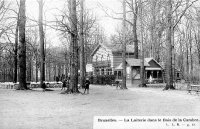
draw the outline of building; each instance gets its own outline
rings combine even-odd
[[[111,45],[99,44],[94,50],[91,54],[92,58],[92,63],[94,71],[93,74],[96,75],[105,75],[114,74],[115,68],[119,65],[121,64],[122,60],[122,46],[121,44]],[[134,56],[134,46],[132,45],[127,45],[126,50],[126,57],[129,58],[133,58]]]
[[[126,66],[127,76],[127,82],[128,82],[133,84],[134,83],[140,83],[140,73],[141,59],[129,58],[127,59],[126,60],[126,64],[127,68]],[[122,79],[122,74],[121,74],[123,69],[122,67],[122,63],[117,67],[115,69],[114,75],[115,74],[117,79]],[[144,60],[144,68],[145,68],[150,65]]]
[[[94,50],[91,55],[92,57],[92,63],[93,71],[93,75],[107,75],[114,74],[116,77],[116,79],[122,79],[122,45],[111,45],[99,44]],[[134,56],[134,46],[132,45],[127,45],[126,50],[126,57],[127,69],[126,67],[127,73],[127,82],[134,83],[139,83],[140,79],[140,72],[141,60],[139,59],[135,59]],[[152,58],[145,58],[144,62],[145,72],[145,78],[147,82],[152,83],[159,82],[163,82],[163,69],[161,65],[155,60]]]
[[[150,65],[146,67],[145,70],[145,76],[146,82],[151,83],[162,83],[164,79],[164,75],[163,73],[164,69],[155,59],[151,58],[145,58],[145,61]]]

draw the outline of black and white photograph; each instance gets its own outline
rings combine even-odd
[[[0,129],[200,129],[200,0],[0,0]]]

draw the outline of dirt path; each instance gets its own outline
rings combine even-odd
[[[200,96],[187,94],[187,92],[183,91],[162,91],[161,89],[143,88],[129,88],[129,90],[117,90],[113,87],[101,86],[91,86],[90,95],[71,95],[73,94],[67,95],[60,94],[60,89],[54,89],[54,91],[42,92],[39,88],[35,91],[18,91],[12,90],[0,89],[0,129],[64,129],[68,128],[73,129],[92,129],[93,121],[93,117],[102,115],[105,116],[109,115],[116,116],[126,115],[130,116],[137,115],[137,116],[146,115],[158,116],[165,115],[174,115],[172,116],[181,115],[200,115]]]

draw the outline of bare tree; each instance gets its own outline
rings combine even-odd
[[[16,28],[15,35],[15,48],[14,52],[15,50],[14,61],[14,78],[13,82],[16,83],[17,82],[17,78],[18,72],[17,74],[18,68],[18,38],[19,32],[18,34],[19,28],[19,15],[18,13],[17,20]]]
[[[84,0],[81,0],[80,6],[81,4],[80,19],[80,46],[81,44],[80,48],[81,46],[80,59],[80,86],[82,87],[84,86],[85,78],[85,68],[86,70],[85,66],[86,68],[85,62],[85,58],[84,43],[84,35],[83,30],[84,32],[84,26],[83,15],[84,9],[83,4],[84,6]]]
[[[39,0],[41,1],[38,1],[39,5],[39,27],[40,43],[40,52],[41,58],[40,73],[40,85],[41,87],[44,82],[45,80],[45,58],[44,43],[44,38],[43,23],[43,3],[44,5],[43,0]]]
[[[168,0],[167,3],[167,33],[166,31],[167,35],[166,39],[167,43],[167,51],[166,66],[166,85],[165,90],[171,89],[175,89],[173,85],[172,70],[172,34],[171,36],[172,32],[172,26],[173,28],[172,19],[172,0]]]
[[[19,85],[18,89],[20,90],[24,90],[27,89],[26,80],[26,49],[25,32],[26,17],[25,12],[25,0],[20,0],[19,18]]]
[[[144,50],[143,35],[143,30],[144,32],[143,25],[143,11],[142,13],[143,9],[143,5],[142,0],[140,0],[140,29],[141,43],[141,62],[140,75],[140,79],[141,83],[140,86],[142,87],[146,87],[145,80],[145,76],[144,61]]]
[[[137,31],[137,26],[138,12],[138,1],[136,0],[132,1],[134,0],[127,0],[126,2],[129,6],[129,8],[133,16],[132,20],[133,18],[132,22],[131,22],[127,20],[126,19],[127,23],[129,23],[132,27],[133,38],[134,46],[134,56],[137,60],[139,56],[138,40]]]
[[[123,74],[122,83],[122,87],[123,89],[127,89],[126,84],[126,4],[125,0],[123,0],[123,29],[122,27],[123,31],[123,37],[122,52],[122,62]]]
[[[77,38],[78,34],[77,29],[77,23],[76,6],[76,0],[70,0],[70,18],[71,34],[70,32],[71,37],[70,50],[70,54],[71,58],[70,56],[71,61],[70,68],[70,88],[73,93],[77,93],[78,91],[78,43]]]

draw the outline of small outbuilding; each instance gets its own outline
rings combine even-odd
[[[147,83],[162,83],[164,79],[164,75],[163,73],[164,69],[155,59],[151,58],[145,58],[145,61],[150,65],[146,67],[145,70],[145,78]]]

